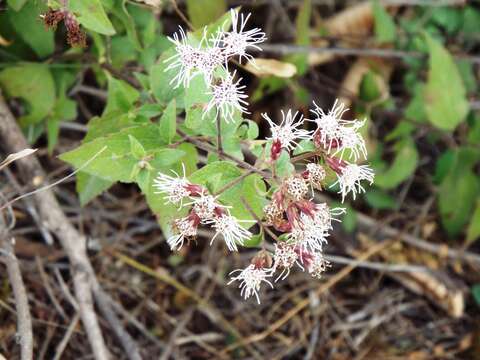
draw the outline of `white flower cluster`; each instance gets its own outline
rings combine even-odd
[[[201,225],[211,226],[215,230],[215,234],[212,238],[210,245],[221,234],[227,246],[230,251],[238,251],[238,244],[243,245],[245,240],[251,238],[251,233],[239,224],[244,221],[237,219],[231,215],[229,209],[219,203],[217,198],[209,194],[205,188],[199,185],[192,184],[185,178],[185,169],[182,178],[175,173],[176,178],[165,174],[159,173],[153,185],[157,189],[157,193],[163,193],[167,202],[184,207],[190,207],[189,213],[186,217],[174,220],[172,226],[175,233],[166,240],[172,250],[177,250],[182,247],[186,239],[192,239],[196,237],[198,228]],[[183,204],[185,198],[190,199],[190,202]]]
[[[282,111],[282,121],[278,125],[266,114],[261,114],[270,126],[272,143],[271,154],[272,160],[277,160],[282,150],[291,151],[297,146],[299,140],[313,140],[316,147],[322,150],[327,157],[327,163],[337,174],[337,182],[332,185],[339,185],[343,203],[347,194],[351,192],[355,200],[356,194],[366,191],[361,184],[362,179],[373,184],[374,172],[366,165],[359,165],[351,163],[343,158],[348,156],[348,160],[357,161],[360,157],[367,158],[367,151],[365,142],[359,130],[364,125],[365,121],[351,120],[343,120],[342,116],[348,111],[343,104],[336,100],[331,110],[325,112],[314,102],[314,109],[310,111],[315,115],[314,119],[304,119],[301,114],[296,121],[298,112],[293,115],[290,109],[287,113]],[[315,122],[318,128],[313,131],[308,131],[302,128],[305,120]]]
[[[169,64],[164,71],[175,71],[176,75],[172,78],[171,82],[176,88],[182,85],[187,88],[193,78],[199,75],[203,77],[208,87],[211,98],[204,111],[204,115],[215,109],[215,120],[219,116],[227,122],[233,121],[235,110],[245,114],[248,103],[244,100],[248,97],[244,92],[245,86],[240,85],[241,79],[235,80],[235,72],[230,73],[228,69],[228,61],[233,57],[238,56],[239,61],[246,59],[254,64],[253,59],[247,52],[250,47],[261,50],[258,44],[266,40],[265,34],[260,29],[256,28],[249,30],[244,30],[250,15],[245,16],[232,9],[231,14],[232,30],[228,31],[220,30],[209,38],[206,26],[202,38],[197,45],[191,45],[195,40],[188,36],[182,28],[169,39],[175,46],[175,54],[164,61]],[[215,78],[216,72],[221,67],[226,75],[220,79]]]

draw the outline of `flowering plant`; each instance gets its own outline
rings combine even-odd
[[[232,271],[230,283],[239,282],[242,296],[246,299],[254,295],[260,303],[259,292],[262,284],[269,285],[286,278],[294,266],[318,278],[330,266],[323,254],[333,224],[345,212],[345,208],[332,208],[316,199],[316,193],[330,187],[337,189],[343,201],[350,192],[353,197],[364,191],[364,183],[373,183],[374,173],[368,166],[355,163],[368,157],[365,143],[359,131],[364,121],[343,119],[347,109],[337,101],[327,113],[314,103],[310,115],[290,110],[282,111],[280,120],[270,114],[261,114],[270,129],[270,137],[259,141],[259,128],[254,121],[247,119],[248,98],[241,78],[231,68],[246,61],[256,66],[250,50],[258,51],[266,36],[259,28],[248,29],[248,17],[233,10],[216,23],[195,32],[187,32],[181,28],[169,40],[172,45],[151,69],[144,94],[123,84],[121,90],[135,99],[128,105],[127,115],[122,109],[115,109],[103,115],[101,120],[91,121],[87,137],[80,147],[62,155],[62,159],[76,166],[106,145],[106,150],[86,167],[79,181],[80,189],[87,181],[99,193],[117,181],[138,183],[151,208],[157,216],[172,251],[176,251],[197,238],[199,229],[204,228],[211,230],[209,243],[222,240],[229,251],[238,251],[240,246],[259,247],[259,251],[245,268]],[[274,252],[268,251],[262,243],[266,236],[274,242]],[[105,123],[112,125],[105,131]]]

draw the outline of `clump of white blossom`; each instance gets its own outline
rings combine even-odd
[[[236,72],[229,72],[228,62],[236,57],[240,63],[245,59],[254,65],[254,58],[247,52],[248,48],[261,49],[258,45],[266,40],[265,33],[257,28],[246,30],[246,26],[250,15],[245,16],[232,9],[231,14],[232,29],[228,31],[221,29],[209,37],[207,27],[204,28],[203,35],[197,45],[192,45],[196,42],[193,36],[188,36],[182,28],[169,39],[175,46],[175,54],[164,61],[169,64],[164,71],[177,73],[169,83],[174,84],[176,88],[182,85],[186,88],[190,86],[191,80],[196,76],[203,76],[208,87],[211,99],[204,110],[204,115],[215,109],[215,120],[219,116],[227,122],[233,121],[235,112],[246,113],[248,104],[245,100],[247,96],[243,90],[246,86],[240,85],[242,78],[235,79]],[[225,75],[219,78],[214,77],[219,67]]]
[[[261,250],[245,268],[232,271],[229,283],[238,282],[241,296],[246,299],[254,296],[259,303],[262,284],[272,287],[274,283],[286,279],[294,266],[316,278],[320,278],[330,265],[323,252],[335,223],[347,211],[340,207],[331,208],[326,203],[315,200],[315,192],[324,190],[326,186],[337,186],[343,203],[349,193],[355,199],[358,194],[365,191],[364,182],[373,183],[374,173],[367,164],[356,164],[360,159],[367,160],[367,147],[360,131],[366,121],[343,119],[348,110],[338,99],[327,113],[314,102],[311,112],[313,118],[307,119],[298,111],[281,111],[281,121],[275,121],[267,114],[261,114],[270,127],[270,136],[264,150],[272,170],[272,176],[268,178],[270,200],[264,209],[259,226],[269,228],[269,233],[275,241],[274,251]],[[234,57],[241,63],[244,59],[254,64],[254,58],[246,52],[250,48],[261,50],[258,45],[266,40],[265,34],[257,28],[246,30],[249,17],[232,10],[231,15],[232,29],[227,32],[224,28],[209,36],[206,27],[199,42],[181,28],[170,40],[175,45],[175,55],[165,60],[168,64],[166,71],[176,71],[171,83],[177,87],[181,85],[187,88],[194,77],[202,76],[208,86],[209,101],[204,107],[204,115],[213,113],[216,121],[232,122],[236,113],[247,113],[247,98],[240,78],[236,79],[236,72],[229,72],[228,62]],[[232,215],[229,208],[223,204],[202,185],[190,183],[183,169],[183,175],[159,173],[153,184],[158,193],[164,194],[165,201],[187,211],[172,222],[173,233],[167,241],[172,250],[178,250],[188,241],[196,238],[199,226],[209,227],[212,231],[211,244],[218,238],[222,237],[228,250],[237,251],[252,235],[248,229],[253,225],[249,220],[239,220]],[[277,161],[282,153],[287,153],[293,163],[303,162],[304,170],[279,178],[275,172]],[[299,150],[300,155],[293,160],[293,152]],[[336,174],[336,181],[330,181],[330,174]],[[301,146],[304,142],[309,144],[308,151]],[[308,123],[315,123],[315,129],[309,129]]]

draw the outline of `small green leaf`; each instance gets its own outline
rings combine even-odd
[[[20,117],[19,120],[22,126],[25,126],[37,123],[46,117],[52,110],[56,100],[54,80],[51,73],[46,65],[33,63],[28,63],[17,66],[9,67],[0,72],[0,84],[8,97],[19,97],[26,101],[30,106],[28,114]]]
[[[214,1],[208,0],[187,0],[187,10],[190,20],[195,28],[198,29],[213,22],[222,16],[226,12],[227,8],[226,1],[224,0],[218,0]]]
[[[474,284],[476,285],[472,286],[472,294],[475,301],[478,306],[480,306],[480,284]]]
[[[81,206],[84,206],[93,199],[112,186],[114,182],[107,180],[101,178],[81,171],[77,175],[76,190],[79,197]]]
[[[131,108],[140,95],[138,91],[130,85],[122,80],[117,79],[109,75],[108,80],[108,95],[107,104],[103,112],[104,115],[109,113],[113,111],[120,110],[124,112],[128,112]]]
[[[14,9],[16,11],[17,11],[21,10],[23,6],[24,6],[27,1],[28,0],[7,0],[8,5]]]
[[[115,35],[115,30],[107,16],[100,0],[70,0],[68,3],[69,10],[75,13],[80,24],[86,28],[104,35]]]
[[[464,120],[470,107],[466,98],[466,91],[459,72],[449,52],[443,47],[441,43],[434,39],[429,35],[425,33],[425,38],[429,49],[429,68],[428,79],[424,92],[425,108],[429,121],[434,125],[445,130],[453,130],[458,124]]]
[[[262,230],[259,234],[255,234],[251,236],[252,237],[246,240],[245,239],[243,246],[247,248],[260,248],[264,240],[264,234]]]
[[[406,137],[395,144],[395,157],[392,164],[386,170],[382,169],[376,169],[377,171],[375,178],[375,184],[382,189],[392,189],[396,187],[411,176],[414,172],[417,166],[419,156],[413,140],[411,137]]]
[[[377,76],[372,71],[368,71],[363,77],[360,86],[360,97],[363,101],[370,102],[375,100],[379,98],[381,94],[378,84],[377,80]]]
[[[357,213],[350,205],[346,205],[346,213],[343,215],[342,220],[342,226],[344,230],[348,233],[353,233],[355,230],[357,226]]]
[[[280,156],[276,161],[274,166],[276,167],[277,175],[281,178],[291,175],[294,171],[294,167],[291,163],[289,154],[285,151],[283,149],[280,155]],[[269,154],[270,150],[268,150]]]
[[[172,100],[167,107],[164,112],[160,119],[158,128],[160,140],[163,144],[170,144],[172,141],[176,133],[176,101]]]
[[[382,210],[383,209],[389,209],[393,210],[397,208],[397,204],[396,200],[385,192],[380,190],[374,189],[370,189],[365,195],[365,199],[369,205],[373,208]]]
[[[467,235],[466,239],[467,243],[471,243],[472,242],[480,237],[480,199],[478,199],[477,202],[475,210],[473,213],[472,217],[471,217],[469,225],[467,229]]]
[[[144,158],[146,154],[145,150],[141,144],[134,136],[130,135],[128,135],[128,136],[130,143],[130,150],[133,156],[138,160],[140,160]]]
[[[375,34],[376,38],[379,43],[390,43],[395,41],[396,35],[396,28],[393,19],[390,15],[379,2],[378,0],[374,0],[373,3],[373,12],[375,23]]]
[[[451,164],[449,173],[445,176],[440,186],[439,191],[438,207],[443,225],[451,237],[458,235],[464,228],[471,216],[477,197],[480,193],[480,183],[477,177],[472,170],[473,166],[480,159],[480,154],[475,149],[465,148],[460,148],[455,151],[455,161]]]
[[[311,0],[303,0],[298,12],[296,19],[296,35],[295,44],[297,45],[306,46],[310,45],[310,23],[311,13],[312,7]],[[308,69],[308,58],[307,54],[294,54],[285,58],[286,61],[294,64],[296,67],[299,75],[303,75]]]

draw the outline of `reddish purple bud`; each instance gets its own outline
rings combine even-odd
[[[344,167],[348,164],[344,161],[338,158],[334,157],[326,157],[326,162],[329,167],[334,171],[339,174],[341,174]]]
[[[303,200],[295,202],[295,205],[300,211],[312,217],[313,217],[316,208],[316,204],[309,200]]]
[[[271,159],[274,161],[276,161],[279,157],[281,153],[282,147],[281,141],[277,139],[273,141],[271,149]]]
[[[185,188],[190,194],[192,196],[199,196],[203,193],[205,193],[205,189],[200,185],[192,184],[190,184],[185,187]]]

